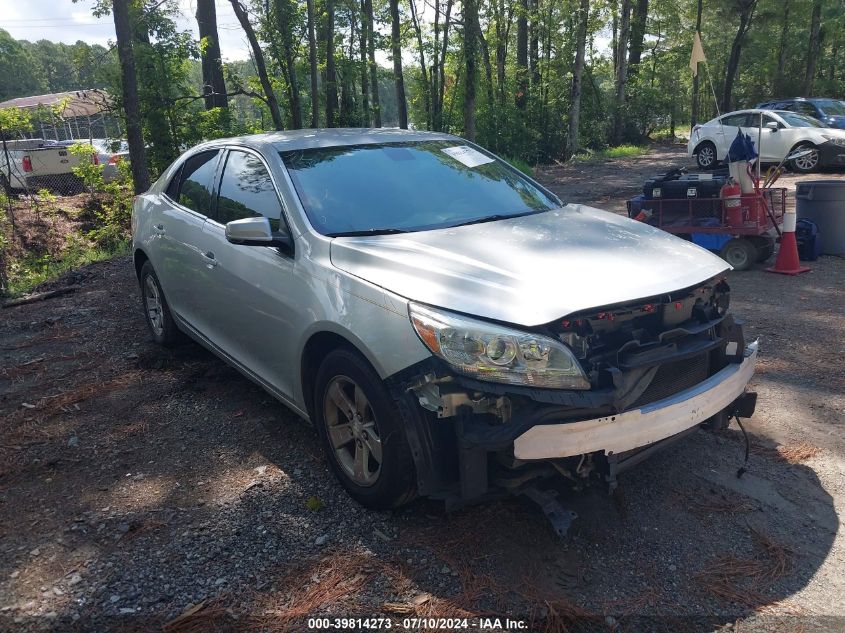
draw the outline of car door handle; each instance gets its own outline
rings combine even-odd
[[[207,259],[206,264],[208,268],[213,268],[217,266],[219,262],[217,261],[213,252],[209,251],[210,252],[203,253],[203,257]]]
[[[165,233],[165,228],[163,224],[160,223],[153,226],[153,228],[154,232],[159,235],[164,235]]]

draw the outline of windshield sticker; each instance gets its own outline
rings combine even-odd
[[[443,148],[441,151],[468,167],[472,168],[488,163],[495,162],[493,158],[487,156],[471,147],[465,145]]]

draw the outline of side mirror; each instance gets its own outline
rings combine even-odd
[[[766,127],[769,129],[773,132],[777,132],[779,129],[779,125],[778,123],[774,121],[769,121],[771,122],[766,123]]]
[[[250,246],[270,246],[281,247],[289,249],[292,245],[291,238],[272,232],[269,220],[265,217],[250,217],[229,222],[225,226],[225,237],[231,244]]]

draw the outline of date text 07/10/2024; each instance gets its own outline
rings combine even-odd
[[[407,617],[399,621],[395,621],[390,618],[366,618],[358,617],[340,618],[316,617],[308,619],[307,624],[309,630],[350,630],[359,631],[363,630],[396,629],[405,631],[438,629],[443,630],[517,631],[528,629],[526,620],[494,617],[468,618]]]

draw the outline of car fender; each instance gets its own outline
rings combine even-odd
[[[365,358],[381,378],[385,379],[431,356],[431,352],[425,347],[415,333],[408,314],[406,300],[373,285],[340,275],[334,280],[327,280],[330,285],[337,284],[334,294],[338,300],[328,303],[321,302],[313,307],[321,312],[313,314],[313,320],[300,332],[294,358],[300,359],[301,366],[305,365],[306,348],[314,336],[327,333],[332,334],[345,340]],[[303,405],[307,404],[308,397],[299,380],[296,386],[295,400]]]

